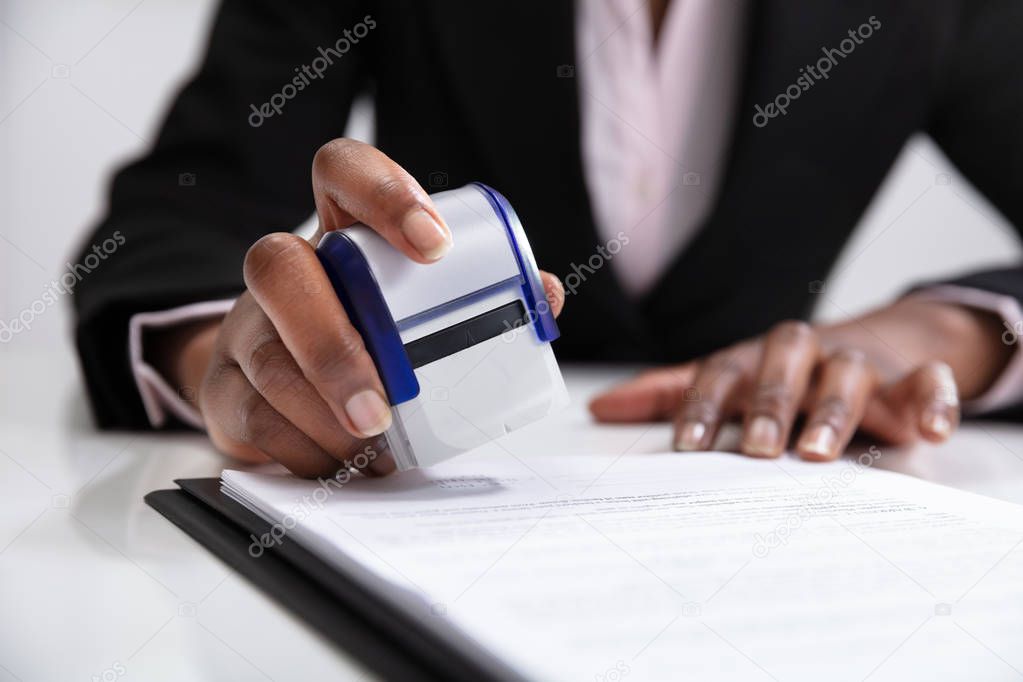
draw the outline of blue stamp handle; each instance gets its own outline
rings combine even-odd
[[[540,273],[521,222],[508,200],[501,194],[492,188],[480,182],[475,182],[471,185],[483,192],[506,228],[511,246],[515,254],[523,280],[522,289],[527,305],[527,317],[532,320],[534,328],[539,339],[544,342],[551,342],[560,337],[560,332],[550,305],[547,300]]]
[[[316,253],[353,325],[359,333],[376,367],[391,405],[398,405],[414,398],[420,393],[420,387],[392,316],[376,280],[362,251],[343,231],[326,232],[316,249]]]

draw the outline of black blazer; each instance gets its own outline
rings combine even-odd
[[[109,213],[87,243],[98,243],[120,229],[126,243],[75,288],[78,348],[97,420],[102,427],[148,427],[128,363],[127,328],[131,314],[235,295],[242,290],[241,264],[247,248],[264,233],[293,229],[313,212],[308,168],[318,146],[342,134],[354,96],[368,90],[376,102],[377,145],[424,184],[445,174],[450,187],[481,179],[509,197],[523,221],[542,268],[564,277],[589,259],[599,243],[580,161],[578,82],[563,65],[575,64],[573,2],[368,0],[281,3],[274,0],[226,0],[220,9],[201,70],[176,98],[151,153],[117,173],[112,185]],[[910,134],[926,130],[968,178],[1017,226],[1023,226],[1023,7],[1019,0],[750,0],[741,93],[716,206],[695,239],[651,293],[638,302],[625,297],[611,267],[597,268],[568,300],[555,350],[563,360],[678,362],[761,332],[783,318],[806,318],[814,301],[811,282],[823,279]],[[882,27],[764,128],[754,125],[755,106],[770,103],[810,65],[873,15]],[[259,127],[249,125],[250,114],[315,58],[369,14],[375,24],[366,37]],[[964,275],[958,282],[1023,299],[1023,267]]]

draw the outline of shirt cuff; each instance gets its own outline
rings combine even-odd
[[[131,368],[148,419],[152,428],[159,428],[165,425],[170,413],[185,423],[198,429],[204,429],[204,423],[198,411],[179,395],[166,379],[151,365],[145,359],[143,340],[146,332],[225,315],[234,306],[235,299],[195,303],[164,311],[139,313],[132,316],[129,322],[129,353]]]
[[[950,303],[985,311],[999,316],[1010,334],[1015,350],[1001,374],[983,394],[963,404],[964,413],[975,415],[992,412],[1017,403],[1023,398],[1023,347],[1014,331],[1023,328],[1023,312],[1016,298],[983,290],[954,285],[939,285],[922,289],[909,295],[915,298],[931,301]],[[1001,339],[1006,340],[1004,332]]]

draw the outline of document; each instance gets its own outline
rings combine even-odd
[[[624,680],[737,679],[794,680],[1019,679],[1023,662],[1023,508],[874,468],[875,450],[831,464],[808,464],[788,457],[772,462],[722,453],[536,456],[474,455],[385,478],[302,481],[280,473],[223,472],[223,490],[276,525],[249,552],[294,540],[329,561],[357,571],[388,597],[440,629],[460,633],[529,678],[547,680]]]

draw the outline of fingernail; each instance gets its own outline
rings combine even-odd
[[[366,390],[352,396],[346,403],[345,408],[346,413],[356,429],[364,436],[373,436],[384,432],[391,424],[392,419],[390,410],[387,404],[377,392],[372,390]]]
[[[675,449],[679,451],[691,451],[700,450],[705,436],[707,432],[707,427],[703,422],[697,421],[687,421],[682,426],[679,431],[675,444]]]
[[[780,429],[777,421],[770,417],[764,416],[757,416],[750,423],[742,448],[745,453],[757,456],[775,456],[780,451]]]
[[[823,423],[812,427],[801,437],[798,447],[799,451],[826,458],[834,457],[838,442],[838,434],[830,424]]]
[[[401,231],[414,248],[425,258],[432,261],[441,258],[450,248],[452,244],[450,233],[443,227],[426,211],[419,209],[407,214],[401,225]]]
[[[941,411],[932,411],[923,417],[923,428],[928,431],[944,439],[950,437],[952,430],[952,424],[950,419]]]

